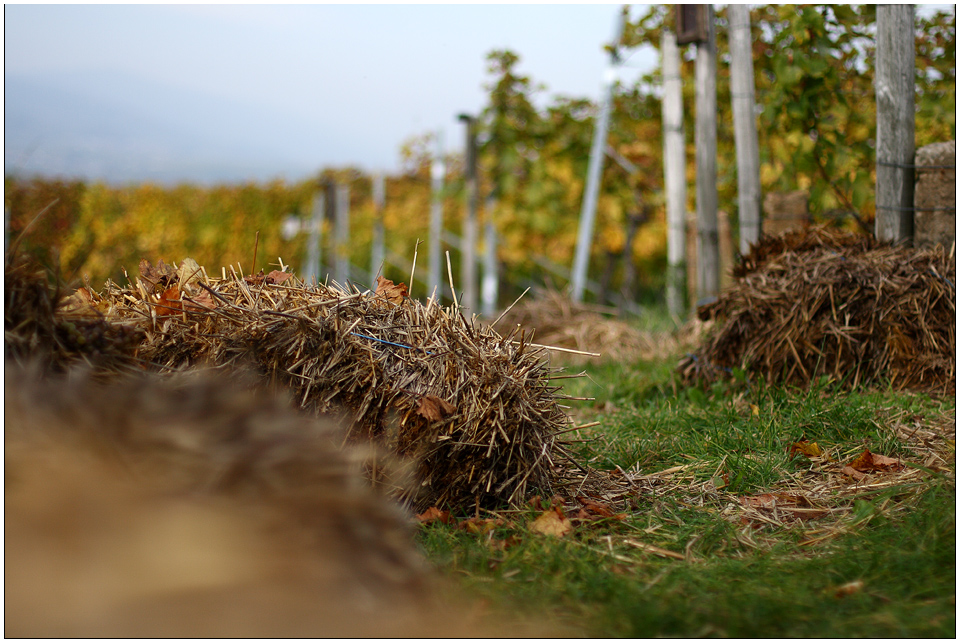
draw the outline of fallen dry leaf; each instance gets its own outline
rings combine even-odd
[[[90,310],[96,308],[96,303],[90,291],[85,287],[81,287],[73,294],[63,299],[59,305],[59,312],[66,313],[70,313],[85,312]]]
[[[569,519],[565,517],[560,507],[554,507],[544,512],[530,524],[530,531],[557,537],[561,537],[573,531],[573,526]]]
[[[205,290],[203,290],[188,300],[185,298],[183,302],[183,308],[188,312],[205,312],[210,309],[217,308],[217,303],[214,297]]]
[[[177,282],[182,290],[191,284],[199,282],[204,275],[198,263],[194,259],[187,257],[180,264],[179,270],[177,272]]]
[[[161,258],[154,268],[147,259],[141,259],[139,266],[140,275],[143,281],[150,286],[147,290],[155,292],[161,288],[165,288],[176,280],[177,272],[174,268],[165,264]]]
[[[868,473],[880,471],[881,472],[893,472],[902,470],[905,466],[897,459],[872,453],[866,448],[856,459],[849,463],[848,467],[861,472]]]
[[[607,518],[611,518],[617,520],[624,520],[627,515],[622,513],[617,514],[607,505],[585,497],[576,497],[582,506],[575,517],[576,520],[585,521],[595,521]]]
[[[393,303],[399,305],[403,303],[404,299],[408,294],[408,288],[406,284],[402,283],[396,285],[391,280],[387,279],[382,276],[377,276],[377,286],[375,292],[375,296],[381,296]]]
[[[855,594],[863,590],[864,584],[862,580],[856,580],[840,586],[835,590],[834,595],[839,598]]]
[[[417,409],[417,413],[429,421],[435,422],[440,421],[449,417],[456,411],[456,407],[442,399],[431,395],[425,395],[420,400]]]
[[[841,473],[842,473],[853,478],[858,481],[862,480],[866,478],[866,474],[859,471],[855,469],[850,466],[845,466],[841,469]]]
[[[801,439],[801,440],[792,444],[790,451],[791,456],[796,453],[800,453],[810,458],[822,456],[822,451],[816,442],[810,442],[805,439]]]
[[[155,306],[158,318],[162,318],[175,315],[181,312],[181,295],[179,289],[175,285],[165,289],[160,296],[159,301]]]
[[[522,541],[520,537],[516,534],[512,534],[505,539],[491,539],[488,544],[491,549],[500,551],[504,551],[521,543]]]
[[[502,519],[488,518],[483,518],[473,517],[475,518],[466,519],[458,523],[457,528],[475,534],[483,534],[488,533],[496,528],[505,524]]]
[[[452,520],[449,511],[444,511],[434,506],[429,508],[421,514],[417,514],[416,517],[421,524],[427,524],[438,521],[444,524],[449,524]]]
[[[293,274],[284,272],[278,270],[274,270],[266,275],[265,280],[266,284],[281,284],[285,281],[293,275]]]

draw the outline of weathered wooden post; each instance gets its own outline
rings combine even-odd
[[[759,240],[761,225],[761,192],[759,174],[759,154],[755,107],[755,83],[750,26],[749,7],[742,4],[730,4],[728,8],[731,87],[738,174],[739,244],[741,254],[745,255],[749,252],[750,246]]]
[[[661,47],[664,93],[662,109],[664,151],[663,155],[664,181],[666,196],[667,224],[667,242],[668,263],[666,285],[666,298],[669,314],[683,318],[685,310],[686,254],[685,214],[686,208],[686,168],[682,100],[682,83],[680,73],[680,53],[675,34],[666,28],[662,32]]]
[[[385,257],[384,209],[385,205],[385,181],[383,173],[377,173],[373,178],[373,201],[375,213],[371,249],[371,255],[369,285],[371,289],[376,289],[376,278],[380,273]]]
[[[588,175],[581,209],[577,241],[571,279],[571,296],[574,301],[581,301],[586,284],[600,180],[604,158],[613,88],[617,77],[615,66],[620,63],[618,45],[622,37],[626,16],[621,12],[618,16],[617,28],[610,50],[610,66],[605,70],[601,94],[600,111],[594,133],[588,167]]]
[[[487,317],[492,316],[496,309],[498,297],[499,281],[497,259],[497,237],[495,224],[496,200],[495,188],[487,197],[485,204],[485,226],[483,272],[481,288],[482,314]]]
[[[875,235],[879,240],[910,244],[913,234],[914,180],[913,164],[915,140],[915,45],[913,5],[878,5],[877,10],[877,31],[875,87],[877,120],[876,204]]]
[[[461,286],[463,294],[463,306],[472,314],[477,311],[476,283],[476,263],[475,259],[476,241],[476,226],[478,199],[477,154],[475,125],[477,119],[466,114],[461,114],[457,117],[466,124],[466,160],[465,167],[467,198],[467,210],[463,225],[462,251],[461,258]]]
[[[340,285],[345,287],[350,277],[349,216],[350,218],[349,189],[349,184],[341,184],[336,187],[334,247],[334,267],[335,279]]]
[[[718,198],[716,180],[717,171],[716,164],[717,137],[716,56],[714,13],[712,5],[699,5],[707,40],[697,43],[696,67],[696,171],[698,238],[698,305],[708,302],[719,295],[719,259],[717,215]]]
[[[320,282],[321,247],[325,208],[325,195],[322,189],[314,194],[312,205],[312,215],[310,220],[307,253],[307,262],[304,272],[304,281]]]
[[[444,177],[446,171],[443,153],[442,131],[438,130],[436,142],[436,152],[431,167],[431,191],[432,195],[429,234],[428,287],[430,296],[436,296],[439,303],[442,293],[442,251],[441,246],[443,201],[442,197]]]

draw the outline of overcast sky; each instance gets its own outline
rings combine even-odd
[[[620,4],[257,5],[4,5],[5,98],[5,171],[118,181],[234,181],[246,179],[302,178],[328,166],[355,166],[366,171],[396,171],[403,141],[440,129],[447,152],[463,150],[464,127],[455,119],[460,112],[476,113],[485,106],[486,54],[506,47],[520,55],[519,71],[547,87],[537,102],[542,106],[558,94],[597,100],[608,58],[602,47],[613,39]],[[627,84],[657,64],[656,52],[649,48],[634,51],[619,73]],[[646,12],[648,5],[631,5],[631,17]]]
[[[608,58],[602,47],[613,38],[620,4],[561,5],[5,5],[6,170],[49,168],[63,174],[118,174],[120,180],[136,180],[136,172],[167,180],[174,174],[204,173],[220,162],[223,177],[262,179],[310,173],[324,166],[354,165],[368,171],[397,169],[401,144],[412,136],[442,129],[446,150],[462,150],[464,130],[455,118],[459,112],[478,112],[485,105],[486,54],[507,47],[520,55],[519,71],[548,86],[539,103],[544,104],[557,94],[597,99]],[[636,51],[622,71],[626,81],[656,66],[655,51]],[[644,12],[646,5],[632,5],[631,16]]]

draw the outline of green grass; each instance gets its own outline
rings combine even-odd
[[[790,390],[741,379],[703,390],[684,387],[674,380],[671,363],[642,363],[628,366],[607,363],[588,367],[590,379],[564,380],[568,394],[598,398],[577,410],[578,420],[601,419],[602,425],[581,431],[577,457],[597,470],[624,469],[648,475],[683,465],[683,471],[641,491],[623,508],[627,517],[579,525],[562,539],[529,530],[542,507],[496,514],[506,522],[481,535],[437,523],[421,526],[419,540],[430,561],[443,573],[506,612],[544,623],[560,623],[574,634],[596,637],[711,636],[751,637],[953,637],[955,633],[955,461],[950,457],[948,470],[914,472],[890,484],[860,489],[839,483],[819,464],[789,450],[801,438],[817,443],[836,462],[847,462],[864,450],[917,462],[916,444],[892,429],[898,420],[928,422],[955,414],[954,402],[889,391],[846,392],[826,381],[808,390]],[[740,498],[826,481],[838,487],[819,496],[835,512],[819,518],[775,524],[745,520],[735,502]],[[844,596],[837,589],[856,580],[860,589]],[[949,450],[952,444],[939,440],[939,448]]]

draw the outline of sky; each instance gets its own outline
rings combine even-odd
[[[439,131],[445,152],[463,150],[466,130],[456,115],[479,112],[485,106],[488,52],[508,47],[520,56],[518,70],[546,88],[536,99],[542,107],[558,95],[598,99],[609,56],[602,47],[613,39],[620,4],[231,5],[5,5],[5,10],[5,170],[21,174],[42,173],[115,182],[192,180],[201,182],[303,178],[325,167],[355,166],[367,172],[399,170],[401,145],[412,137]],[[635,50],[618,73],[628,83],[658,64],[654,49]],[[646,11],[646,5],[631,5],[632,17]]]

